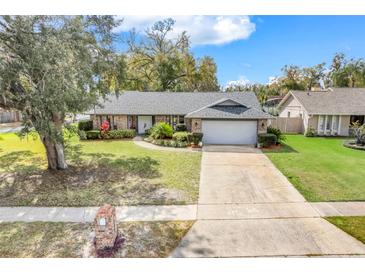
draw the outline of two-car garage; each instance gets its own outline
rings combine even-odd
[[[257,120],[202,120],[203,144],[222,144],[249,145],[256,144],[257,140]]]

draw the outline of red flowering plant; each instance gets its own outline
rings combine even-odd
[[[105,120],[100,127],[101,134],[102,138],[105,138],[106,137],[108,132],[110,129],[110,125],[108,121],[106,120]]]

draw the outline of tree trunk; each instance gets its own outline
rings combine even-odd
[[[47,156],[48,164],[48,168],[54,170],[59,169],[66,169],[67,167],[67,163],[65,162],[64,151],[64,147],[62,143],[58,143],[54,141],[52,141],[49,137],[43,136],[42,141],[45,147]]]

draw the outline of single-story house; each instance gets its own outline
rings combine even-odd
[[[323,91],[290,91],[283,99],[278,106],[279,119],[282,118],[290,119],[299,117],[302,122],[302,131],[304,132],[311,127],[318,135],[330,135],[349,136],[350,126],[353,122],[359,121],[362,125],[365,121],[365,88],[334,88]]]
[[[265,133],[267,130],[267,120],[273,117],[262,111],[261,107],[254,93],[252,92],[232,92],[228,93],[220,92],[150,92],[124,91],[118,96],[114,95],[110,95],[99,101],[101,106],[95,106],[94,110],[89,112],[93,123],[94,128],[99,128],[104,120],[108,120],[113,129],[136,129],[137,133],[143,134],[157,122],[165,122],[170,124],[174,127],[178,124],[185,124],[189,131],[203,133],[203,143],[216,144],[256,144],[258,133]]]

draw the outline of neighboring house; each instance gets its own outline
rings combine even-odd
[[[185,124],[189,131],[203,133],[203,143],[218,144],[257,144],[257,133],[265,133],[267,128],[267,119],[272,118],[272,116],[262,111],[258,100],[253,92],[231,92],[227,93],[219,92],[150,92],[126,91],[117,96],[110,94],[107,98],[100,101],[101,106],[96,106],[94,110],[89,112],[93,121],[94,128],[99,128],[101,124],[104,120],[108,120],[112,128],[117,129],[136,129],[139,134],[143,134],[157,122],[165,122],[170,124],[175,127],[179,123]]]
[[[321,135],[333,135],[348,136],[350,127],[353,122],[358,121],[362,124],[364,123],[365,109],[365,89],[355,88],[335,88],[325,91],[290,91],[283,99],[278,106],[279,114],[278,120],[296,120],[301,121],[301,132],[305,132],[307,129],[311,128],[315,130],[316,134]]]
[[[14,110],[7,110],[0,108],[0,123],[8,123],[19,122],[21,119],[21,115],[20,111]]]
[[[267,99],[263,105],[263,110],[268,113],[273,115],[277,115],[277,107],[279,103],[280,103],[284,96],[271,96],[267,98]]]

